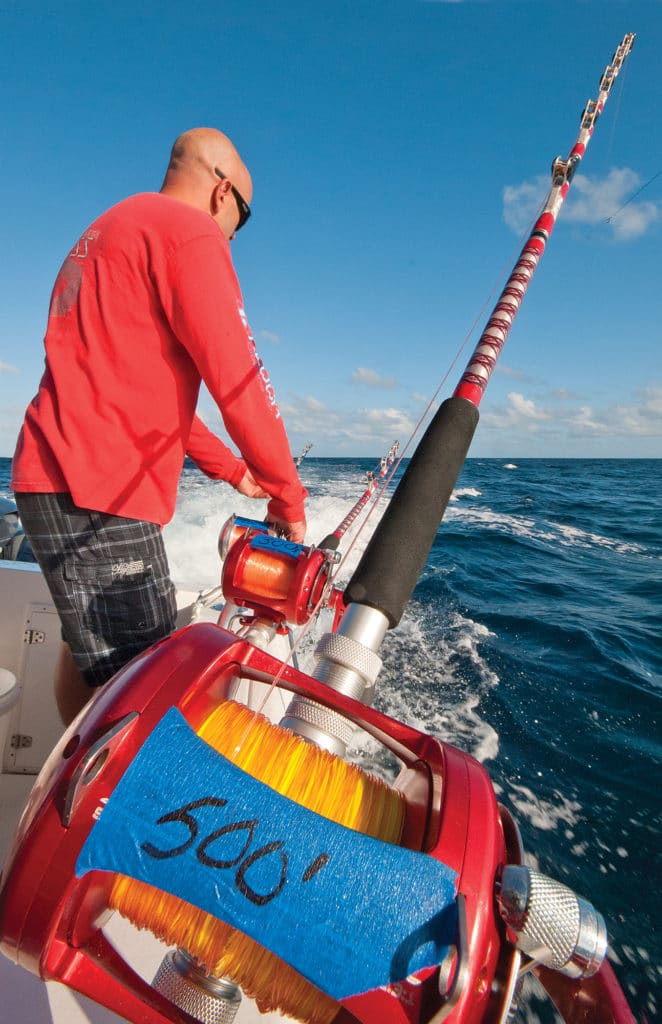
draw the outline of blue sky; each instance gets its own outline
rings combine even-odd
[[[0,455],[11,456],[25,408],[36,390],[43,364],[42,340],[52,282],[64,257],[92,218],[125,195],[159,188],[171,143],[182,130],[199,125],[217,126],[233,138],[254,176],[253,218],[232,246],[249,320],[274,383],[295,453],[312,440],[314,456],[380,455],[396,437],[403,445],[475,322],[476,330],[441,389],[440,399],[451,394],[519,251],[532,213],[548,192],[551,160],[571,151],[585,101],[597,96],[599,77],[625,32],[637,32],[635,47],[618,78],[485,396],[471,456],[662,457],[662,133],[660,129],[662,0],[482,0],[305,0],[229,3],[103,0],[5,0],[0,9],[3,56],[0,78],[4,136],[0,164],[2,247],[0,346]],[[223,433],[212,400],[202,392],[199,411],[209,425]]]

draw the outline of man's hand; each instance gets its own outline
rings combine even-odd
[[[271,496],[257,484],[250,470],[246,469],[246,471],[235,489],[241,494],[250,498],[265,499]]]
[[[306,530],[306,521],[292,522],[269,516],[267,520],[274,528],[277,534],[295,543],[303,544]],[[249,469],[247,469],[235,489],[241,494],[250,498],[267,499],[271,496],[258,485]]]
[[[302,544],[304,541],[306,529],[306,521],[292,522],[268,517],[268,521],[275,529],[277,534],[295,543]]]

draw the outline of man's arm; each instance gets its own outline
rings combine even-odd
[[[187,445],[186,453],[207,476],[213,479],[226,481],[234,487],[240,482],[247,468],[245,462],[234,455],[231,451],[196,415],[193,420]]]
[[[307,494],[299,479],[271,383],[256,350],[243,308],[241,296],[230,257],[228,244],[219,231],[218,238],[206,235],[184,246],[174,254],[171,263],[171,292],[166,308],[173,330],[194,361],[220,411],[229,434],[239,449],[256,483],[270,495],[269,518],[286,526],[297,524],[297,534],[305,520],[303,501]]]
[[[264,499],[270,497],[256,482],[244,461],[237,458],[225,444],[212,432],[205,425],[196,414],[193,421],[186,453],[209,478],[227,482],[243,495],[251,498]]]

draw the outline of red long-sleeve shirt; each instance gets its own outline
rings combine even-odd
[[[16,491],[69,491],[77,505],[159,524],[169,522],[174,512],[178,481],[186,452],[209,476],[238,483],[248,465],[255,479],[271,496],[269,510],[276,518],[302,521],[305,490],[300,483],[268,374],[256,352],[226,238],[210,216],[166,195],[150,193],[131,197],[110,209],[89,227],[65,261],[54,285],[45,340],[46,368],[37,394],[28,408],[13,462],[12,488]],[[206,384],[244,461],[233,455],[194,415],[201,379]]]

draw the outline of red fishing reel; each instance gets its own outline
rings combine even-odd
[[[507,984],[518,954],[503,941],[503,929],[493,911],[493,883],[499,867],[510,857],[489,777],[473,759],[324,686],[233,635],[212,624],[191,625],[137,658],[100,692],[87,712],[71,726],[45,765],[22,820],[2,881],[0,896],[0,947],[5,954],[45,980],[60,980],[131,1021],[147,1024],[193,1021],[132,970],[106,938],[101,928],[110,879],[107,872],[95,871],[76,877],[78,856],[99,817],[111,803],[116,787],[166,713],[176,707],[192,727],[204,719],[214,705],[228,696],[238,677],[262,681],[281,672],[280,687],[331,708],[378,739],[404,762],[397,788],[405,795],[404,845],[443,861],[457,876],[459,903],[458,930],[445,963],[362,994],[354,994],[338,1001],[338,1021],[401,1024],[432,1021],[443,1007],[455,1006],[455,1021],[479,1022],[492,998],[493,979],[498,975]],[[355,866],[371,878],[371,863]],[[176,751],[172,751],[172,772],[178,771]],[[369,882],[379,890],[378,876]]]
[[[279,675],[279,687],[339,714],[377,740],[400,760],[403,768],[394,785],[404,801],[403,849],[417,852],[422,867],[436,861],[454,876],[454,931],[442,961],[402,976],[396,975],[366,992],[351,992],[337,999],[336,1024],[433,1024],[443,1019],[463,1024],[505,1020],[516,985],[521,956],[497,907],[497,889],[507,867],[514,868],[521,858],[516,830],[507,812],[497,806],[492,785],[484,769],[467,754],[369,708],[288,666],[220,627],[208,623],[189,626],[140,655],[114,678],[65,734],[44,767],[31,796],[3,874],[0,895],[0,950],[43,980],[57,980],[90,997],[134,1024],[199,1024],[197,1019],[130,967],[102,930],[114,873],[97,867],[83,872],[79,859],[97,824],[102,825],[138,762],[145,760],[154,735],[173,712],[182,716],[184,730],[194,730],[232,693],[238,678],[261,683]],[[565,1020],[621,1024],[633,1021],[607,964],[593,978],[573,981],[558,974],[559,1002],[565,999],[570,1012]],[[227,863],[213,858],[210,840],[234,826],[224,826],[209,836],[198,835],[196,811],[161,816],[184,827],[174,854],[197,842],[201,888],[205,871],[227,876]],[[356,859],[350,872],[353,892],[379,892],[394,880],[376,868],[385,844],[369,839],[374,856]],[[295,819],[302,809],[288,801],[292,825],[282,825],[282,884],[297,847],[310,838]],[[169,745],[157,770],[157,794],[188,768],[177,746]],[[243,850],[244,861],[231,871],[249,897],[256,887],[247,871],[266,852],[278,851],[279,843],[265,843],[256,850]],[[329,932],[325,942],[308,939],[310,964],[322,972],[334,936]],[[211,785],[193,758],[187,772],[197,784]],[[129,816],[137,813],[148,792],[138,789],[129,802]],[[287,938],[286,947],[293,950],[305,941],[305,930]],[[395,879],[405,895],[412,890],[413,878]],[[220,806],[230,797],[226,791],[206,798]],[[306,900],[306,888],[293,886],[291,899]],[[215,913],[223,921],[226,901],[220,898]],[[600,1011],[582,1017],[574,1011],[597,1006]],[[185,803],[189,809],[205,802],[199,799]],[[121,834],[111,830],[111,849]],[[267,827],[270,811],[260,816]],[[279,881],[268,898],[283,888]]]
[[[233,515],[224,526],[219,537],[219,552],[223,561],[222,588],[226,601],[250,608],[258,615],[279,623],[286,622],[299,626],[308,622],[315,610],[322,605],[336,602],[340,594],[332,594],[331,572],[339,557],[335,552],[291,542],[269,532],[269,524],[239,517]]]

